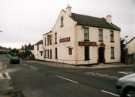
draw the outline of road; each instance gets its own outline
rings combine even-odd
[[[131,68],[119,68],[99,69],[83,69],[65,68],[61,68],[51,67],[44,64],[36,63],[24,63],[22,64],[12,65],[8,69],[14,82],[15,88],[22,90],[22,91],[26,97],[119,97],[115,88],[115,84],[116,84],[118,78],[135,71]]]

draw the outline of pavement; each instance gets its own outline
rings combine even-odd
[[[28,62],[24,62],[21,64],[9,64],[7,71],[9,72],[11,77],[14,82],[14,87],[22,92],[25,96],[26,97],[119,97],[119,95],[115,87],[116,83],[119,78],[131,73],[135,73],[135,69],[131,66],[123,66],[125,65],[117,66],[117,64],[116,64],[102,67],[100,66],[104,66],[102,64],[94,68],[96,66],[85,68],[80,67],[60,66],[56,66],[56,64],[47,63],[38,61],[26,61]],[[58,62],[57,65],[59,65]],[[116,68],[111,68],[114,67]]]
[[[80,66],[75,65],[62,63],[52,62],[41,61],[37,60],[39,61],[35,60],[27,60],[26,63],[32,64],[30,63],[35,64],[40,64],[53,67],[66,68],[71,68],[82,69],[80,68],[84,69],[82,68],[87,69],[87,68],[96,69],[103,69],[107,68],[105,69],[109,68],[113,68],[126,67],[135,67],[135,65],[132,64],[130,65],[118,63],[108,64],[103,64],[91,65],[87,66],[79,65]]]

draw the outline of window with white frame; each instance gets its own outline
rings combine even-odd
[[[85,41],[89,40],[89,27],[84,27],[84,39]]]
[[[98,29],[99,31],[99,42],[103,42],[103,29]]]
[[[115,52],[114,47],[111,47],[111,59],[115,59]]]

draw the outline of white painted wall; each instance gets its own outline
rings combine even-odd
[[[76,49],[77,57],[76,55],[77,64],[94,64],[98,62],[98,50],[100,43],[98,40],[99,40],[98,34],[99,32],[98,33],[98,28],[93,27],[89,27],[89,37],[90,41],[95,42],[99,45],[97,46],[91,46],[90,49],[90,60],[88,61],[84,61],[84,46],[79,46],[78,43],[79,41],[83,41],[84,39],[84,35],[83,28],[81,26],[77,26],[76,29]],[[118,31],[114,31],[114,42],[110,42],[110,29],[103,29],[103,42],[106,46],[105,47],[105,59],[106,63],[119,62],[120,62],[120,32]],[[111,49],[109,48],[114,47],[115,49],[115,59],[111,59]]]
[[[43,44],[39,44],[39,50],[37,49],[37,45],[34,45],[34,50],[32,51],[33,55],[34,53],[35,59],[41,60],[44,60],[44,54],[42,54],[42,57],[40,52],[42,51],[43,53]]]
[[[128,46],[128,54],[130,55],[135,53],[135,39],[133,40],[132,41],[128,43],[127,48]]]
[[[84,33],[82,27],[83,26],[77,25],[76,26],[76,22],[70,18],[69,14],[66,13],[66,11],[62,10],[59,15],[57,20],[52,30],[52,32],[48,33],[43,35],[43,51],[47,49],[52,49],[52,59],[44,58],[38,55],[38,51],[37,54],[37,58],[40,59],[48,61],[60,62],[64,63],[73,64],[94,64],[98,63],[98,49],[100,44],[98,40],[99,40],[98,33],[98,28],[94,27],[89,27],[89,35],[90,41],[95,42],[99,45],[97,46],[90,46],[90,51],[89,56],[90,54],[90,59],[89,61],[85,61],[84,58],[84,46],[79,46],[78,43],[79,41],[83,41],[84,39]],[[105,47],[105,59],[106,63],[119,62],[120,62],[120,32],[118,31],[114,31],[114,43],[110,42],[110,29],[103,29],[103,35]],[[44,39],[48,34],[52,35],[52,45],[48,46],[45,46]],[[70,37],[70,42],[67,42],[61,43],[58,41],[62,38],[64,38],[66,37]],[[110,48],[113,47],[115,48],[115,59],[111,59],[111,53]],[[60,25],[60,21],[62,15],[64,18],[64,27],[61,28]],[[55,59],[55,50],[56,46],[58,50],[58,59]],[[68,52],[68,47],[69,47],[73,48],[72,55],[69,55]],[[55,34],[57,31],[57,44],[54,43],[55,39]]]

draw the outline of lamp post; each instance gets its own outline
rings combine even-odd
[[[125,38],[125,63],[129,62],[128,61],[128,46],[127,45],[128,43],[127,38],[128,40],[128,35],[126,35]]]

